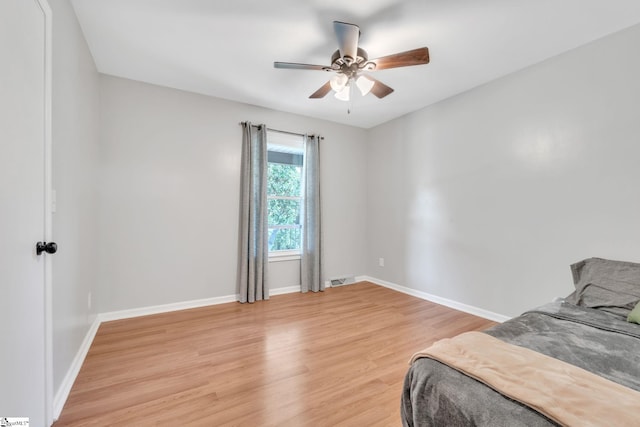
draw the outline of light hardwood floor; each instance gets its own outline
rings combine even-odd
[[[223,426],[401,426],[399,413],[401,389],[410,356],[438,339],[493,326],[493,322],[368,283],[363,283],[328,289],[324,293],[290,294],[271,297],[270,301],[245,304],[233,303],[104,323],[100,327],[56,426]]]

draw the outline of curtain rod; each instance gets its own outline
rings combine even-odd
[[[294,132],[287,131],[275,129],[267,127],[267,130],[270,131],[280,133],[293,135],[300,136],[304,136],[304,134],[302,134]],[[238,124],[242,125],[246,123],[247,122],[241,122]],[[324,140],[324,137],[320,136],[320,140]],[[261,125],[256,125],[252,124],[252,126],[260,127],[259,126]],[[316,136],[312,134],[307,136],[313,137]]]

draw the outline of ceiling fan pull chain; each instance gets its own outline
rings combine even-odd
[[[349,95],[347,113],[350,114],[353,106],[354,98],[354,91],[355,81],[352,77],[349,80]]]

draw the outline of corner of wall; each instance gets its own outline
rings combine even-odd
[[[493,312],[477,307],[455,301],[403,286],[397,284],[372,277],[366,276],[360,276],[355,279],[358,281],[366,281],[416,297],[425,300],[467,313],[500,323],[504,322],[512,318],[511,317]]]

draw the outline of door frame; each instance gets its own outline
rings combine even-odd
[[[52,10],[48,0],[34,0],[44,15],[45,34],[44,59],[44,104],[43,108],[44,120],[44,166],[44,237],[45,241],[52,241],[53,233],[53,222],[52,217],[53,211],[52,136],[52,51],[53,47],[52,16]],[[44,282],[43,286],[44,298],[44,313],[45,365],[44,369],[45,399],[45,422],[50,426],[53,422],[53,331],[52,316],[53,306],[52,283],[52,257],[44,256]]]

